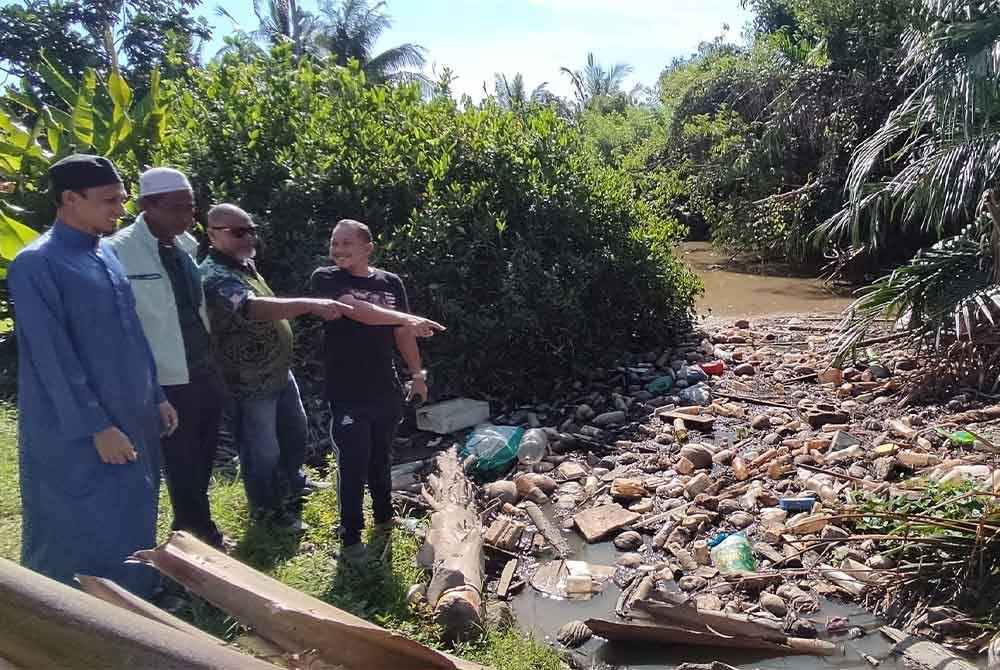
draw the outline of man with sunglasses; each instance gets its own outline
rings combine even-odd
[[[128,195],[113,164],[103,157],[72,154],[50,167],[51,191],[57,206],[57,218],[51,229],[20,251],[9,267],[8,284],[16,315],[21,500],[23,512],[22,564],[54,579],[71,585],[77,572],[109,578],[142,597],[150,597],[158,580],[152,568],[124,563],[133,552],[155,545],[159,482],[159,437],[176,429],[177,416],[158,383],[156,366],[136,311],[134,294],[121,264],[102,236],[114,231]]]
[[[187,231],[194,221],[195,199],[190,183],[182,172],[166,167],[157,167],[141,173],[139,181],[139,215],[133,224],[116,233],[109,242],[127,272],[135,294],[137,311],[154,356],[159,380],[165,394],[179,414],[178,430],[161,440],[165,475],[173,512],[172,530],[187,530],[217,548],[226,548],[225,539],[211,517],[208,492],[216,451],[224,398],[221,376],[212,354],[200,272],[193,258],[197,243]]]

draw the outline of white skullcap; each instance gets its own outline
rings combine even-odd
[[[176,169],[165,167],[158,167],[147,170],[140,175],[139,182],[139,198],[165,193],[192,190],[191,184],[185,175]]]

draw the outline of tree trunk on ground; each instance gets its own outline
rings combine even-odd
[[[153,550],[137,552],[136,556],[253,629],[255,634],[286,653],[309,654],[318,661],[350,670],[426,670],[434,668],[465,670],[484,670],[481,666],[435,650],[350,614],[283,584],[241,563],[184,532],[174,532],[166,543]]]
[[[5,560],[0,560],[0,655],[10,668],[59,668],[69,670],[274,670],[275,666],[229,648],[221,641],[187,633],[103,601]]]
[[[427,594],[428,601],[433,607],[437,621],[442,626],[445,639],[450,641],[474,639],[482,631],[483,613],[482,591],[484,580],[483,532],[475,504],[474,487],[464,473],[455,451],[451,449],[439,456],[437,462],[438,472],[430,477],[424,495],[432,506],[431,525],[417,560],[433,573]]]

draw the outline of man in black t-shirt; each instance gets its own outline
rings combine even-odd
[[[398,350],[410,372],[409,399],[427,396],[426,377],[416,339],[444,328],[435,322],[407,314],[409,307],[405,289],[397,275],[368,266],[373,247],[370,231],[365,224],[345,218],[335,226],[330,239],[330,258],[336,265],[317,269],[312,275],[311,286],[315,295],[339,300],[355,308],[345,318],[325,324],[326,397],[331,407],[331,438],[338,463],[338,497],[340,512],[341,557],[352,563],[364,562],[367,554],[360,535],[364,525],[362,506],[365,481],[371,493],[376,531],[387,536],[390,531],[393,513],[391,501],[391,449],[396,428],[401,418],[403,393],[394,362],[394,352]],[[403,317],[397,325],[384,325],[387,309]]]

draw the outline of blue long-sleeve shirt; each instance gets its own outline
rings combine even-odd
[[[22,250],[8,268],[8,285],[14,305],[19,364],[19,450],[23,517],[22,563],[59,581],[71,583],[75,572],[109,577],[144,597],[151,592],[155,577],[149,569],[122,563],[133,551],[154,546],[159,480],[158,403],[165,399],[156,377],[155,363],[137,317],[132,289],[118,260],[103,240],[57,221],[51,229]],[[113,425],[130,437],[139,457],[124,465],[103,463],[94,445],[93,435]]]

